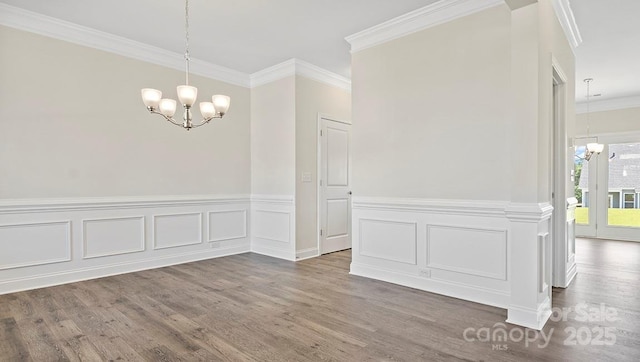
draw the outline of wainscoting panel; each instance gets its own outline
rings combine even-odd
[[[402,222],[387,220],[381,220],[360,218],[359,221],[360,236],[358,241],[359,245],[359,255],[412,265],[416,265],[417,261],[417,223],[413,222]]]
[[[206,195],[202,196],[181,196],[48,200],[0,200],[0,294],[100,277],[241,253],[250,251],[250,231],[246,217],[251,209],[250,196],[229,196]],[[204,242],[204,234],[215,243]]]
[[[247,237],[247,210],[226,210],[222,211],[208,212],[209,224],[209,242],[215,242],[243,238]]]
[[[83,255],[84,259],[109,256],[145,251],[145,235],[144,216],[134,216],[130,217],[106,218],[97,219],[83,220]]]
[[[506,281],[507,277],[507,230],[498,230],[478,228],[470,228],[457,226],[427,225],[427,267],[437,269]]]
[[[295,204],[293,196],[252,195],[251,226],[251,251],[262,254],[283,259],[294,261],[296,260],[295,239]]]
[[[159,249],[192,245],[202,243],[202,213],[178,213],[176,214],[154,215],[153,220],[154,249]]]
[[[352,215],[353,235],[354,239],[351,269],[352,274],[378,279],[428,291],[505,308],[509,303],[510,290],[509,269],[509,242],[508,235],[509,223],[504,214],[506,203],[497,202],[363,198],[354,198]]]
[[[70,221],[61,221],[59,222],[45,222],[5,225],[0,225],[0,270],[71,261],[71,238]]]

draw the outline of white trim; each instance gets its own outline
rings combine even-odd
[[[550,203],[511,203],[505,210],[505,215],[510,221],[533,222],[540,222],[550,218],[552,216],[554,208]]]
[[[296,252],[296,261],[300,261],[312,258],[314,258],[320,255],[319,253],[319,249],[316,247],[312,247],[314,248],[309,248],[300,250]]]
[[[144,215],[136,215],[132,216],[107,217],[83,219],[81,223],[82,249],[82,259],[89,259],[106,257],[127,254],[143,252],[146,250],[146,220]],[[139,220],[141,223],[141,233],[139,242],[140,242],[139,248],[124,250],[120,250],[111,252],[95,254],[89,254],[88,252],[89,246],[87,236],[87,224],[94,222],[102,222],[113,221],[116,220]]]
[[[256,245],[252,242],[251,248],[250,252],[263,255],[270,257],[287,260],[288,261],[296,261],[296,255],[295,251],[284,249],[274,248],[262,245]]]
[[[368,197],[352,197],[352,208],[366,210],[387,210],[402,211],[431,212],[455,215],[470,215],[500,217],[504,217],[506,207],[510,204],[502,201],[468,200],[417,199],[413,198],[390,198]]]
[[[245,253],[250,251],[249,244],[245,245],[224,248],[194,251],[162,256],[157,256],[140,260],[128,261],[123,262],[84,268],[65,270],[57,272],[26,276],[7,280],[0,280],[0,295],[15,292],[58,285],[116,275],[163,267],[189,262]]]
[[[395,270],[390,270],[375,266],[352,262],[350,268],[350,274],[375,279],[430,292],[501,308],[505,308],[509,305],[510,294],[504,291],[478,287],[448,281],[440,279],[426,278],[421,277],[404,272]]]
[[[207,226],[207,241],[211,243],[244,238],[248,237],[247,228],[247,209],[234,209],[232,210],[225,210],[209,211],[206,216],[207,218],[206,222]],[[211,239],[211,214],[222,213],[233,213],[236,212],[243,212],[243,233],[240,235],[227,237],[223,238]]]
[[[296,75],[305,77],[328,85],[337,87],[345,90],[351,93],[351,80],[307,62],[293,58],[254,73],[250,75],[250,84],[251,88],[257,87],[277,80]]]
[[[522,326],[536,330],[542,330],[547,321],[551,316],[552,313],[551,308],[551,300],[547,297],[538,307],[537,309],[528,308],[511,305],[508,308],[508,318],[505,322],[512,324]]]
[[[0,265],[0,271],[7,269],[19,268],[43,265],[57,263],[68,262],[72,260],[72,249],[73,247],[71,235],[71,220],[64,220],[60,221],[49,221],[39,222],[17,223],[2,225],[0,223],[0,229],[5,228],[10,228],[30,226],[50,225],[57,224],[62,224],[66,225],[66,236],[65,240],[67,245],[66,249],[67,253],[66,257],[63,258],[35,261],[23,263],[5,264]]]
[[[631,96],[627,97],[621,97],[617,98],[607,99],[596,101],[591,101],[589,107],[589,112],[598,112],[615,110],[640,107],[640,96]],[[581,103],[576,103],[576,114],[582,114],[587,113],[587,102]]]
[[[570,4],[569,0],[552,0],[552,4],[555,11],[554,11],[563,29],[567,39],[573,49],[577,48],[582,42],[581,34],[578,27],[572,10]]]
[[[332,86],[340,88],[348,92],[351,92],[351,80],[347,78],[334,73],[314,65],[313,64],[296,59],[295,61],[296,65],[296,75],[302,76]]]
[[[250,77],[250,87],[253,88],[266,84],[270,83],[274,81],[295,75],[295,59],[293,58],[251,74]]]
[[[212,204],[228,204],[233,203],[250,202],[249,195],[177,195],[175,196],[156,196],[120,197],[78,198],[58,199],[8,199],[0,200],[0,214],[22,214],[32,212],[67,211],[90,210],[123,209],[132,208],[151,207],[184,206]]]
[[[184,55],[122,37],[41,14],[5,4],[0,2],[0,24],[14,28],[62,40],[88,47],[155,64],[178,70],[184,71]],[[192,58],[190,68],[191,73],[222,81],[228,83],[244,87],[250,87],[250,78],[248,74],[201,60]]]
[[[504,4],[504,0],[442,0],[377,25],[346,37],[345,40],[351,44],[351,52],[353,53],[426,29],[441,24],[496,6]]]
[[[252,203],[285,204],[295,204],[295,198],[291,195],[264,195],[256,194],[251,196],[251,201]]]

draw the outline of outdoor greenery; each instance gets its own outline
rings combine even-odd
[[[625,226],[640,227],[640,209],[622,209],[608,208],[608,224],[614,226]],[[576,223],[581,224],[588,224],[588,212],[589,208],[578,207],[580,208],[576,208]]]
[[[583,203],[582,196],[582,192],[579,186],[580,179],[583,166],[583,163],[581,159],[579,162],[575,162],[575,168],[574,187],[574,191],[575,197],[578,201],[578,204],[582,205]]]

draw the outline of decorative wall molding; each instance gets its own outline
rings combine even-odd
[[[172,206],[193,206],[211,204],[233,204],[241,202],[249,202],[250,195],[226,195],[222,196],[214,195],[173,195],[171,196],[152,196],[118,197],[80,198],[54,199],[6,199],[0,200],[0,215],[5,214],[21,214],[34,212],[39,213],[60,211],[88,211],[118,209],[145,208],[154,208]]]
[[[62,221],[48,221],[10,224],[0,225],[0,260],[0,270],[43,265],[70,261],[72,256],[71,227],[71,219]],[[27,242],[19,239],[25,238]]]
[[[550,218],[553,212],[553,206],[548,203],[510,203],[505,210],[505,214],[508,219],[512,221],[531,222],[540,222]]]
[[[210,211],[207,216],[209,220],[208,226],[208,242],[218,242],[248,237],[247,228],[247,210],[221,210],[219,211]],[[214,217],[220,218],[219,222],[214,221]],[[239,228],[234,231],[234,227]]]
[[[202,212],[179,212],[181,213],[157,214],[153,215],[152,221],[153,239],[153,246],[154,250],[200,244],[203,242],[202,231]]]
[[[187,262],[251,251],[247,213],[251,207],[250,197],[233,195],[205,195],[201,196],[130,197],[89,199],[83,198],[60,200],[2,200],[0,209],[0,294],[30,289]],[[230,210],[236,211],[223,229],[212,223],[210,218],[202,215],[222,215]],[[214,236],[222,236],[214,243],[203,243],[203,235],[205,231]]]
[[[569,0],[552,0],[552,4],[556,15],[573,50],[576,48],[582,43],[582,39],[572,10],[570,4]]]
[[[589,107],[589,112],[599,112],[608,111],[631,108],[640,108],[640,96],[632,96],[628,97],[624,97],[607,99],[595,101],[591,101]],[[587,113],[587,102],[581,103],[576,103],[576,114],[582,114]]]
[[[114,256],[124,254],[141,252],[145,250],[145,216],[125,216],[123,217],[105,217],[82,220],[82,235],[83,257],[85,259]]]
[[[358,219],[359,223],[358,254],[362,256],[374,258],[411,265],[417,265],[417,222],[388,220],[384,219],[376,219],[363,217]],[[374,229],[369,231],[368,228]],[[393,239],[393,243],[389,242]]]
[[[14,28],[50,37],[115,54],[174,69],[184,71],[184,55],[94,29],[5,4],[0,3],[0,24]],[[191,73],[243,87],[250,87],[250,80],[248,74],[193,58],[190,65]]]
[[[295,198],[291,195],[251,195],[251,215],[250,219],[251,227],[251,251],[260,254],[292,261],[296,261],[295,212]]]
[[[293,58],[257,72],[251,74],[251,87],[257,87],[281,79],[291,76],[297,75],[309,78],[316,81],[340,88],[350,92],[351,90],[351,80],[304,61]]]
[[[410,287],[507,309],[509,322],[537,329],[541,328],[548,318],[551,277],[551,251],[549,230],[553,209],[549,203],[514,203],[499,201],[412,199],[356,197],[353,201],[353,239],[359,241],[353,243],[351,274],[377,279]],[[415,237],[394,227],[400,223],[417,225]],[[412,265],[407,245],[411,246],[414,239],[415,245],[416,262]],[[375,224],[373,229],[368,220],[382,220],[387,222]]]
[[[477,227],[469,227],[450,225],[443,225],[427,224],[427,267],[472,275],[504,281],[507,280],[508,241],[506,229],[500,229]],[[484,249],[489,249],[493,251],[483,261],[484,265],[478,266],[472,265],[472,259],[478,256],[473,250],[474,245],[480,246]],[[439,242],[444,246],[458,251],[449,251],[449,256],[458,259],[444,263],[442,259],[438,259],[438,255],[433,247]],[[431,234],[438,229],[448,232],[438,237]]]
[[[504,4],[504,0],[442,0],[424,7],[400,16],[347,37],[344,39],[351,44],[351,52],[353,53],[414,33],[441,24],[496,6]]]
[[[499,201],[449,200],[356,197],[353,201],[353,244],[351,274],[377,279],[454,297],[505,308],[509,305],[511,288],[509,275],[510,241],[508,237],[509,222],[504,213],[509,203]]]
[[[376,210],[399,211],[428,212],[455,215],[472,215],[481,216],[504,217],[505,210],[509,202],[497,201],[473,200],[453,200],[431,199],[403,198],[356,197],[352,197],[352,207],[355,209]]]

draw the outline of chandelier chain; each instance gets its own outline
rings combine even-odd
[[[189,1],[187,0],[185,2],[185,51],[186,73],[186,85],[190,84],[189,83],[189,60],[190,62],[189,44]]]

